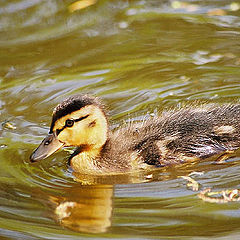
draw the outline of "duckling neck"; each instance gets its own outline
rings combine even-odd
[[[101,165],[99,161],[101,158],[101,152],[104,146],[104,145],[100,147],[94,147],[86,145],[81,145],[83,146],[79,146],[71,156],[69,160],[70,165],[74,171],[78,172],[87,173],[101,172]]]

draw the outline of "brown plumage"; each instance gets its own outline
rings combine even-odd
[[[78,95],[69,98],[55,108],[49,136],[45,139],[36,151],[32,154],[31,159],[33,161],[39,160],[48,156],[62,146],[77,146],[75,153],[70,158],[70,163],[74,170],[79,172],[98,173],[113,173],[139,170],[157,166],[158,167],[186,162],[211,158],[222,160],[232,155],[240,146],[240,104],[226,104],[222,105],[210,104],[202,105],[198,107],[186,107],[182,109],[163,112],[160,116],[153,117],[138,123],[131,122],[125,126],[114,131],[110,131],[108,125],[103,105],[99,99],[94,97]],[[45,150],[56,140],[58,145],[52,150]],[[54,141],[50,140],[54,137]]]

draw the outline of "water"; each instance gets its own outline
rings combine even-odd
[[[125,1],[93,1],[91,6],[71,12],[73,1],[61,1],[22,0],[18,1],[1,1],[0,9],[0,122],[4,123],[0,127],[0,239],[84,239],[88,238],[167,239],[240,239],[239,229],[240,221],[239,203],[218,204],[205,202],[198,198],[197,193],[186,186],[187,181],[178,177],[198,170],[204,174],[192,176],[201,184],[201,189],[211,187],[215,190],[222,190],[239,188],[239,158],[235,158],[227,164],[216,165],[211,162],[196,163],[174,167],[163,168],[157,171],[129,175],[106,177],[80,176],[71,172],[67,165],[68,152],[62,151],[39,163],[31,164],[28,157],[48,131],[52,109],[63,99],[70,95],[78,93],[91,93],[103,98],[109,109],[113,128],[130,119],[139,119],[168,107],[178,106],[191,101],[233,102],[240,97],[240,46],[239,42],[240,14],[238,2],[224,1]]]

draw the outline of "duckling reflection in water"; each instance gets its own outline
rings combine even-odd
[[[111,185],[99,185],[83,186],[79,187],[79,185],[75,186],[74,185],[70,188],[68,187],[63,191],[67,193],[67,197],[59,196],[50,196],[49,198],[50,202],[48,204],[54,208],[54,214],[53,218],[62,225],[62,226],[78,232],[99,233],[106,232],[111,225],[112,208],[113,186]]]
[[[131,172],[143,169],[149,169],[168,165],[207,159],[212,158],[222,161],[234,155],[239,148],[240,144],[240,104],[228,104],[220,105],[212,104],[202,105],[198,107],[187,107],[177,110],[165,111],[161,115],[145,120],[141,123],[130,123],[126,126],[115,131],[110,131],[104,105],[98,98],[86,95],[77,95],[68,98],[57,106],[54,110],[49,134],[32,154],[30,158],[32,162],[46,158],[62,147],[67,146],[77,146],[76,150],[71,156],[69,162],[74,171],[87,174],[111,174]]]

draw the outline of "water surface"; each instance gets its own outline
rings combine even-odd
[[[68,96],[78,93],[91,93],[103,98],[109,107],[112,129],[131,119],[139,120],[172,106],[180,106],[186,102],[198,101],[223,102],[233,102],[240,97],[240,16],[239,3],[225,0],[211,1],[112,1],[102,0],[82,9],[74,10],[71,4],[75,1],[63,1],[21,0],[19,1],[1,1],[0,6],[0,123],[0,177],[0,239],[72,239],[101,238],[118,239],[123,238],[138,239],[236,239],[240,238],[240,218],[239,203],[220,204],[203,202],[194,191],[186,187],[186,180],[178,177],[197,171],[204,174],[192,176],[201,184],[202,189],[208,187],[218,190],[239,188],[240,158],[235,158],[227,164],[216,165],[211,162],[197,163],[160,169],[156,171],[129,175],[107,177],[81,176],[74,175],[67,165],[68,152],[62,151],[39,163],[33,165],[29,161],[29,155],[47,133],[51,118],[51,113],[56,104]]]

